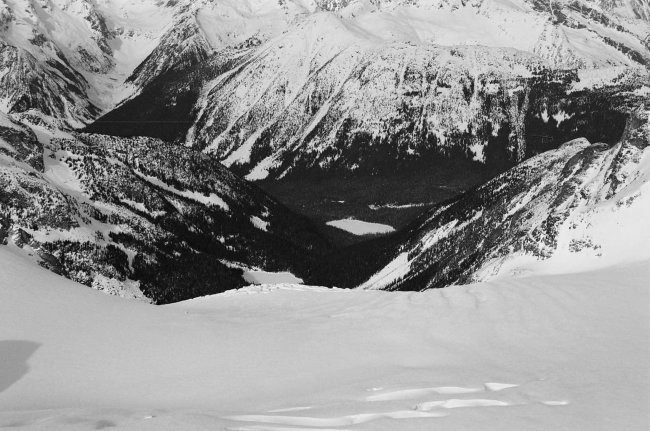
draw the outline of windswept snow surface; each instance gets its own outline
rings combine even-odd
[[[337,220],[326,223],[329,226],[335,227],[359,236],[363,235],[384,234],[394,232],[395,229],[391,226],[383,224],[367,222],[350,218]]]
[[[260,286],[161,307],[105,296],[38,268],[16,250],[0,246],[0,427],[35,430],[125,429],[130,430],[421,430],[647,430],[650,380],[650,320],[647,261],[589,273],[545,276],[413,293],[314,288],[292,285]]]

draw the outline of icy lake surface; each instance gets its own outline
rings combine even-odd
[[[367,222],[350,218],[338,220],[328,222],[327,225],[349,232],[355,235],[368,235],[385,234],[393,232],[395,229],[391,226],[383,224]]]

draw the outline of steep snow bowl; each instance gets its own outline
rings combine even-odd
[[[650,327],[648,261],[588,273],[538,277],[412,293],[328,289],[291,285],[261,286],[159,307],[102,295],[37,267],[7,247],[0,247],[0,427],[40,430],[134,429],[143,430],[327,430],[480,430],[648,430]]]

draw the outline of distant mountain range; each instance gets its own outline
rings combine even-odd
[[[533,117],[545,115],[556,120],[545,133],[550,134],[577,114],[565,109],[566,95],[578,87],[589,88],[595,70],[597,78],[635,86],[647,84],[649,4],[639,1],[436,0],[336,1],[243,1],[225,0],[134,2],[123,0],[1,0],[0,7],[2,91],[0,98],[6,112],[23,112],[34,108],[74,126],[89,123],[108,112],[88,130],[117,135],[144,135],[177,140],[204,151],[253,180],[308,170],[354,170],[374,171],[397,160],[408,166],[410,159],[458,154],[480,162],[507,155],[514,163],[523,160],[532,141]]]

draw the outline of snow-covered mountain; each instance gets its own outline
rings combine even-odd
[[[295,15],[315,10],[316,5],[304,6],[301,1],[165,0],[1,0],[0,5],[0,74],[1,80],[0,107],[4,112],[23,112],[29,109],[35,109],[64,121],[68,127],[81,127],[122,101],[139,93],[146,84],[165,72],[183,66],[190,66],[194,60],[205,60],[208,54],[226,48],[255,44],[282,31]]]
[[[454,46],[463,45],[511,48],[535,54],[555,68],[595,68],[647,64],[648,4],[639,0],[593,1],[477,0],[467,2],[458,0],[307,1],[251,0],[153,1],[109,0],[3,0],[0,4],[0,26],[2,91],[0,95],[3,111],[20,112],[33,108],[66,121],[68,125],[78,126],[94,119],[120,102],[140,93],[148,84],[167,72],[203,64],[213,54],[240,59],[243,53],[252,52],[266,59],[275,54],[268,52],[280,43],[287,46],[279,54],[281,58],[311,60],[322,50],[333,55],[349,49],[367,51],[367,47],[409,44]],[[304,69],[315,71],[323,64],[315,61],[301,69],[295,65],[290,72],[296,88],[309,84]],[[318,43],[296,44],[306,30],[318,35]],[[276,63],[268,73],[286,73]]]
[[[174,10],[163,1],[105,0],[1,0],[0,5],[0,109],[5,112],[21,112],[34,109],[63,121],[69,126],[78,127],[94,119],[135,90],[133,86],[125,85],[125,81],[135,68],[156,45],[161,32],[171,20]]]
[[[193,109],[206,83],[233,68],[265,42],[279,35],[291,25],[316,10],[314,2],[269,0],[265,1],[210,0],[192,1],[185,0],[174,3],[174,13],[171,20],[162,33],[156,46],[143,62],[136,67],[125,83],[136,90],[117,109],[110,111],[89,127],[89,131],[126,136],[146,135],[171,140],[183,140],[187,131],[193,122]]]
[[[571,272],[648,259],[650,255],[650,232],[647,227],[647,217],[650,211],[650,110],[637,110],[623,140],[612,147],[579,139],[532,158],[483,185],[425,214],[395,240],[398,244],[387,248],[392,251],[383,254],[385,266],[360,285],[363,289],[418,290],[487,280],[507,276],[525,276],[537,272]]]
[[[315,255],[329,247],[307,220],[294,214],[253,186],[237,178],[215,160],[200,153],[150,138],[116,138],[98,135],[72,135],[58,131],[39,116],[22,116],[29,128],[0,113],[0,243],[22,248],[43,266],[83,284],[118,295],[140,298],[144,296],[158,303],[171,302],[222,291],[243,285],[242,270],[253,268],[301,273]]]
[[[377,171],[381,164],[392,166],[398,161],[456,154],[484,163],[492,154],[519,162],[527,155],[525,148],[539,131],[528,132],[531,112],[543,111],[549,93],[566,98],[570,88],[549,89],[543,84],[587,80],[592,70],[632,70],[644,77],[637,85],[646,84],[649,52],[641,41],[648,26],[643,14],[629,16],[608,10],[613,19],[586,3],[566,4],[547,10],[543,2],[443,2],[437,1],[403,2],[356,2],[326,3],[326,9],[337,12],[314,12],[246,57],[237,66],[208,83],[200,102],[197,121],[187,134],[187,144],[206,151],[251,180],[280,177],[307,170]],[[594,125],[583,125],[581,133]],[[569,119],[576,113],[570,112],[563,120]],[[560,108],[551,114],[563,115]]]
[[[488,164],[490,157],[520,161],[528,155],[524,149],[559,133],[555,146],[576,136],[552,128],[542,132],[529,123],[545,109],[549,96],[560,121],[553,122],[580,136],[602,123],[602,119],[575,117],[586,110],[597,111],[609,121],[618,122],[607,103],[590,103],[567,113],[561,104],[582,105],[571,97],[594,98],[587,90],[607,82],[641,87],[648,84],[647,64],[649,60],[647,3],[634,0],[604,1],[457,0],[254,1],[178,2],[173,19],[150,56],[135,69],[128,82],[138,88],[134,96],[91,126],[90,131],[123,135],[147,135],[180,141],[210,154],[250,179],[276,178],[309,170],[377,171],[378,164],[410,166],[410,161],[454,154]],[[566,96],[575,90],[587,91],[586,95]],[[606,136],[592,136],[596,140],[608,140]]]

